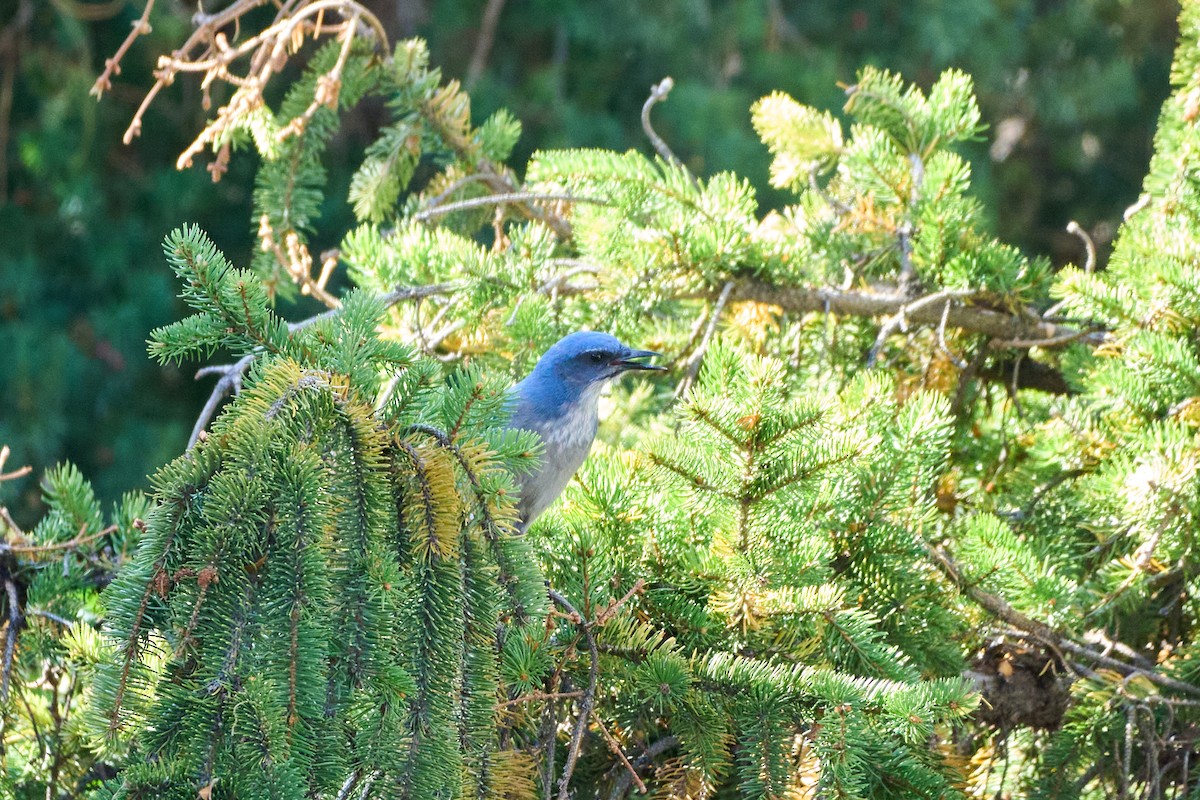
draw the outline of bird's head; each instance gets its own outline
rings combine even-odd
[[[660,355],[654,352],[631,349],[610,334],[599,332],[584,331],[568,335],[552,346],[540,359],[534,370],[534,375],[555,379],[578,390],[606,381],[628,371],[641,370],[662,371],[665,367],[644,363],[646,359]]]

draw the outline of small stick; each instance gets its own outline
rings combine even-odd
[[[344,782],[336,796],[336,800],[347,800],[359,781],[360,777],[360,771],[356,770],[351,772]]]
[[[667,76],[657,84],[651,87],[650,94],[643,106],[641,113],[641,120],[643,129],[657,153],[666,161],[677,166],[682,166],[682,163],[666,143],[656,132],[651,124],[650,113],[654,105],[665,100],[674,86],[672,77]]]
[[[735,286],[734,281],[729,281],[724,285],[711,314],[703,336],[699,344],[688,361],[688,367],[684,377],[676,388],[675,397],[681,397],[694,383],[701,367],[703,357],[710,343],[721,316]]]
[[[85,536],[83,532],[87,526],[74,538],[65,542],[40,545],[0,545],[0,551],[7,551],[19,554],[29,554],[59,550],[69,550],[80,545],[96,540],[117,530],[117,525],[110,526],[94,534]]]
[[[958,298],[968,298],[976,293],[971,290],[943,290],[901,305],[898,309],[881,328],[876,340],[868,354],[867,364],[868,368],[873,368],[876,364],[879,353],[887,339],[898,329],[907,330],[907,315],[940,301],[947,301]],[[943,310],[942,319],[948,319],[949,304]]]
[[[1088,232],[1074,220],[1071,220],[1066,227],[1067,232],[1075,235],[1082,240],[1085,247],[1086,255],[1086,259],[1084,269],[1086,274],[1090,274],[1094,271],[1097,260],[1097,251],[1094,241]]]
[[[500,702],[493,707],[498,711],[509,706],[527,702],[534,702],[546,700],[571,699],[582,697],[583,693],[582,689],[565,692],[535,692]]]
[[[945,338],[945,330],[952,301],[949,297],[946,301],[937,331],[939,347],[942,351],[958,369],[965,370],[968,365],[965,361],[953,354],[947,346]]]
[[[555,201],[592,204],[606,206],[610,205],[609,201],[599,198],[583,197],[567,193],[541,193],[516,191],[495,194],[472,198],[427,208],[412,215],[411,220],[419,222],[425,222],[436,217],[457,211],[513,202],[525,203],[543,201]]]
[[[596,723],[610,749],[619,759],[626,768],[631,778],[641,793],[646,793],[647,789],[644,783],[637,774],[632,765],[621,749],[620,745],[614,738],[600,719],[596,718]]]
[[[601,610],[596,616],[594,623],[595,626],[603,626],[615,615],[616,611],[634,596],[643,592],[645,585],[645,580],[640,577],[624,596],[620,599],[613,602],[607,607]]]
[[[8,599],[9,607],[8,622],[3,653],[2,674],[0,678],[0,705],[5,705],[8,699],[13,662],[18,635],[24,622],[24,616],[20,605],[16,582],[5,568],[3,580]]]
[[[32,466],[26,465],[21,467],[8,473],[3,472],[5,464],[10,455],[10,449],[8,445],[0,446],[0,482],[17,479],[26,475],[32,472]]]
[[[232,365],[211,365],[198,370],[195,377],[199,379],[210,374],[221,374],[193,427],[186,449],[190,451],[199,440],[204,428],[213,417],[222,400],[230,394],[236,395],[240,392],[244,375],[256,357],[258,352],[251,352]]]
[[[143,35],[150,33],[149,18],[156,0],[147,0],[146,5],[139,19],[133,23],[132,29],[113,56],[105,61],[105,69],[94,83],[89,92],[99,100],[105,91],[111,89],[111,78],[120,73],[120,62],[136,39]]]

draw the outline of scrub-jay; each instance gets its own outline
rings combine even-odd
[[[556,499],[588,455],[598,427],[598,397],[608,381],[630,370],[662,370],[666,368],[640,362],[658,354],[650,351],[633,350],[609,334],[585,331],[568,335],[547,350],[529,375],[511,390],[515,410],[508,427],[536,432],[545,443],[541,465],[530,473],[518,476],[519,489],[518,510],[522,532]]]

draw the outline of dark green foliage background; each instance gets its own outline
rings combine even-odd
[[[955,65],[974,75],[989,139],[969,149],[975,183],[1000,237],[1061,263],[1079,256],[1077,240],[1062,231],[1072,217],[1091,230],[1102,247],[1139,191],[1159,107],[1168,90],[1167,72],[1175,36],[1174,2],[979,0],[753,2],[721,3],[698,0],[539,0],[504,4],[486,68],[471,87],[476,120],[507,106],[525,126],[512,163],[521,164],[537,148],[572,146],[648,149],[638,118],[650,85],[669,74],[677,81],[671,98],[653,112],[659,132],[698,175],[731,168],[753,180],[764,205],[783,201],[767,184],[768,153],[753,133],[747,108],[775,88],[818,107],[838,111],[844,99],[838,85],[868,63],[890,68],[925,86],[944,68]],[[8,0],[0,10],[0,264],[0,442],[13,446],[13,463],[43,468],[68,458],[93,480],[101,499],[113,499],[181,450],[208,385],[193,383],[189,370],[151,365],[143,344],[150,329],[180,318],[176,285],[160,254],[163,235],[184,220],[199,223],[236,263],[248,263],[254,240],[248,217],[253,158],[234,157],[231,172],[215,185],[200,165],[177,173],[174,160],[202,125],[198,86],[183,79],[164,92],[146,117],[143,137],[129,148],[119,138],[150,81],[153,60],[185,39],[194,5],[160,1],[153,18],[154,32],[133,46],[111,93],[99,105],[86,92],[142,9],[131,1],[110,18],[88,23],[75,16],[91,2]],[[422,35],[447,75],[468,78],[485,3],[435,0],[373,4],[392,36]],[[345,185],[383,113],[370,105],[357,111],[331,149],[327,230],[346,230]],[[987,153],[1000,120],[1022,118],[1026,132],[1002,162]],[[32,477],[5,492],[19,520],[37,518],[38,491]],[[311,309],[282,309],[287,317],[305,316]],[[314,252],[335,243],[316,241]]]

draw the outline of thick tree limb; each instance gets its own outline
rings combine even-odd
[[[991,349],[1057,348],[1073,342],[1095,345],[1104,341],[1106,334],[1101,330],[1080,329],[1045,320],[1034,313],[1013,314],[969,303],[983,298],[967,290],[948,290],[915,298],[899,292],[874,292],[843,290],[831,287],[812,288],[776,285],[755,278],[724,283],[718,299],[718,308],[730,301],[753,301],[775,305],[791,312],[816,312],[865,317],[887,317],[875,351],[888,334],[912,324],[930,325],[944,333],[946,327],[989,336]],[[991,380],[1003,379],[1007,384],[1065,395],[1072,392],[1059,371],[1025,358],[1018,371],[1012,362],[1000,363],[980,372],[980,377]],[[220,378],[194,427],[187,449],[192,448],[224,398],[239,391],[241,379],[256,356],[250,353],[235,364],[205,367],[197,373],[197,377],[216,373]],[[404,301],[454,293],[459,287],[449,282],[430,286],[400,287],[381,298],[387,308]],[[289,325],[293,332],[340,313],[336,308]],[[574,293],[571,286],[559,286],[552,278],[537,291],[559,294]],[[709,297],[708,293],[696,293],[691,298]]]
[[[1200,697],[1200,687],[1171,678],[1153,669],[1144,669],[1136,665],[1114,658],[1075,641],[1046,623],[1030,618],[1013,607],[1003,598],[970,583],[964,578],[960,567],[947,552],[937,547],[929,546],[927,550],[934,564],[960,591],[995,618],[1061,653],[1065,652],[1118,672],[1127,677],[1140,676],[1161,687],[1191,697]]]
[[[821,312],[862,317],[894,317],[902,312],[908,323],[936,326],[942,322],[944,308],[941,304],[922,303],[924,298],[914,298],[898,293],[882,293],[776,285],[752,278],[742,283],[735,293],[735,300],[748,300],[776,305],[791,312]],[[982,334],[1014,347],[1042,346],[1051,347],[1077,341],[1089,344],[1099,344],[1106,337],[1102,331],[1084,331],[1043,320],[1039,317],[1011,314],[980,306],[966,304],[973,298],[959,296],[962,302],[953,305],[945,315],[947,326],[968,332]]]

